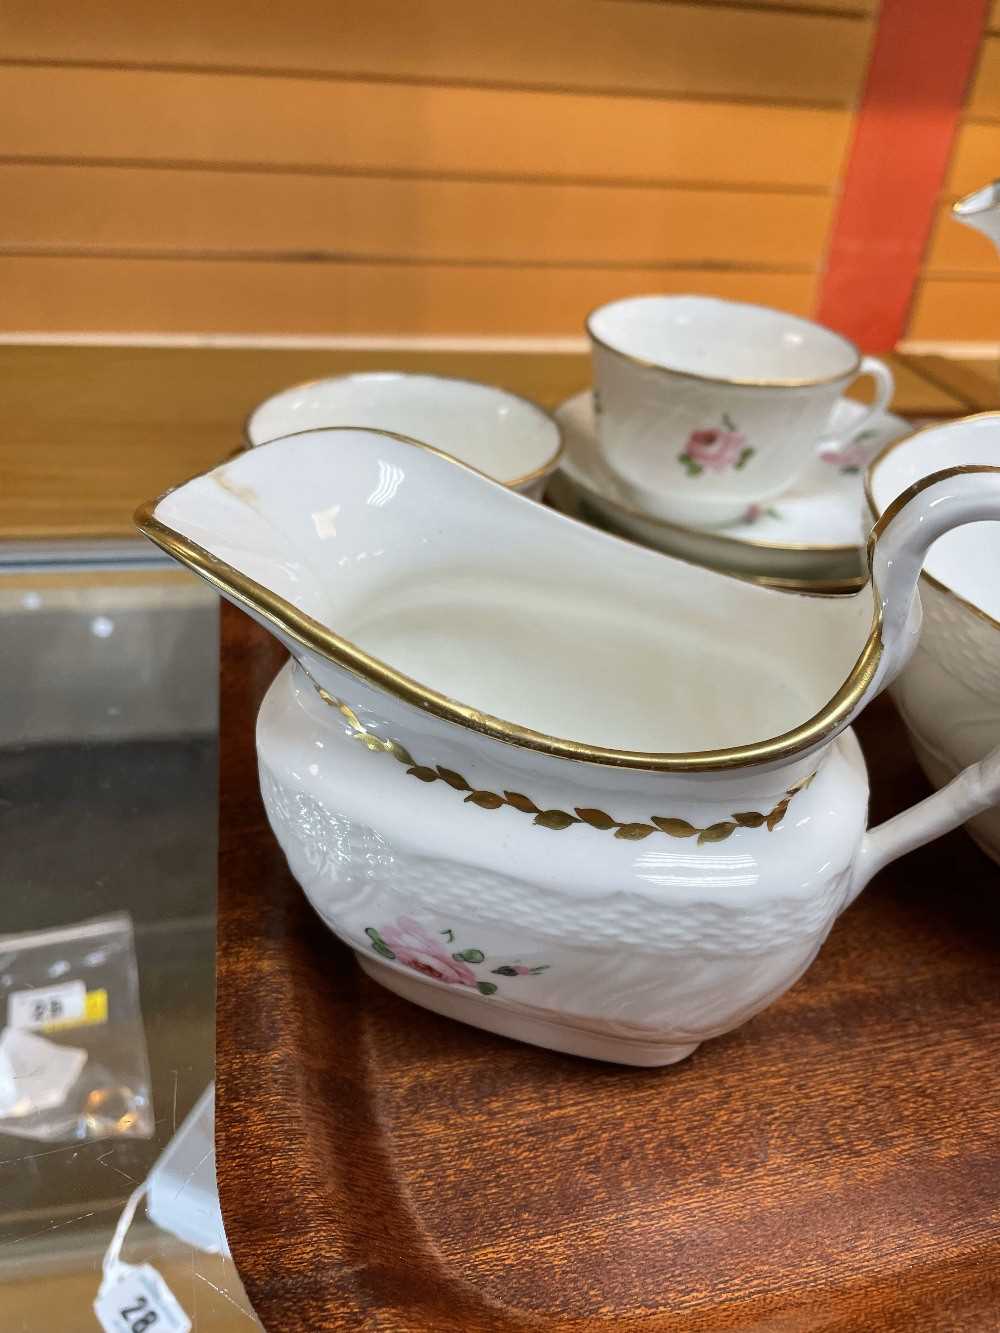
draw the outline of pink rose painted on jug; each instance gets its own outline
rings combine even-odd
[[[476,987],[476,977],[471,968],[463,961],[449,954],[440,942],[436,940],[413,919],[407,916],[401,916],[396,923],[382,927],[380,938],[399,962],[437,980],[456,985]]]
[[[478,979],[471,965],[485,964],[488,958],[481,948],[469,947],[449,952],[447,947],[456,944],[454,929],[448,927],[438,932],[438,938],[410,916],[400,916],[396,921],[379,929],[370,925],[364,929],[371,948],[381,957],[404,965],[436,981],[473,988],[486,997],[498,991],[497,982]],[[491,959],[490,970],[493,975],[509,977],[536,976],[549,969],[547,964],[524,965],[518,962],[494,967]]]
[[[738,429],[728,414],[723,414],[723,428],[700,428],[691,432],[683,451],[678,455],[678,459],[686,469],[689,476],[697,476],[706,471],[719,472],[742,468],[753,454],[753,448],[747,445],[746,437]]]

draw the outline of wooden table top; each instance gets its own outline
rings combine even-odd
[[[960,830],[886,868],[842,917],[804,978],[765,1012],[670,1069],[628,1070],[538,1050],[449,1021],[408,1004],[361,974],[351,954],[332,938],[291,878],[265,819],[257,789],[252,723],[261,697],[282,658],[275,643],[238,611],[223,608],[217,1070],[217,1163],[227,1236],[248,1294],[269,1333],[382,1329],[392,1333],[714,1333],[994,1333],[1000,1326],[1000,899],[997,870]],[[886,697],[869,707],[857,728],[872,774],[874,823],[921,798],[928,789]]]
[[[572,353],[382,351],[9,345],[0,347],[0,376],[5,392],[5,425],[0,440],[0,538],[134,536],[131,516],[137,504],[219,461],[240,443],[242,423],[255,404],[281,388],[307,379],[359,370],[388,368],[463,376],[502,385],[552,407],[589,383],[589,357]],[[956,416],[998,405],[998,375],[992,363],[891,357],[897,381],[894,410],[906,417]]]

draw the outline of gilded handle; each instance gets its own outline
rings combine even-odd
[[[899,673],[915,647],[921,620],[919,602],[916,596],[917,584],[927,551],[936,540],[950,530],[971,522],[1000,521],[1000,467],[980,466],[959,466],[928,475],[906,489],[887,507],[872,529],[868,549],[873,587],[881,616],[882,653],[875,685],[879,689]]]
[[[868,544],[872,579],[881,614],[882,656],[871,694],[894,677],[906,663],[918,637],[921,620],[917,584],[927,550],[943,534],[967,523],[1000,520],[1000,467],[961,466],[930,474],[900,494],[887,508],[874,527]],[[959,774],[951,783],[917,804],[867,833],[857,860],[847,902],[852,900],[874,874],[891,860],[947,832],[1000,802],[1000,747]]]

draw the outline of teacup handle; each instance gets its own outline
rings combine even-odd
[[[834,454],[853,440],[876,418],[889,407],[894,393],[895,385],[893,373],[887,364],[877,357],[864,356],[852,384],[863,376],[868,375],[875,381],[875,399],[864,411],[863,415],[852,423],[850,430],[841,435],[826,435],[820,445],[821,451]]]

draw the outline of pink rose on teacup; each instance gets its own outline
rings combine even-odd
[[[702,429],[691,432],[684,452],[692,459],[712,471],[723,471],[735,465],[745,445],[745,438],[741,433],[715,429]]]
[[[723,415],[723,428],[700,428],[691,432],[684,448],[678,458],[692,477],[707,471],[720,473],[732,469],[741,469],[755,451],[747,445],[746,436],[740,432],[728,415]]]
[[[395,923],[383,927],[379,938],[392,953],[397,961],[429,977],[450,984],[477,987],[476,975],[465,963],[449,954],[442,945],[412,918],[402,915]]]

